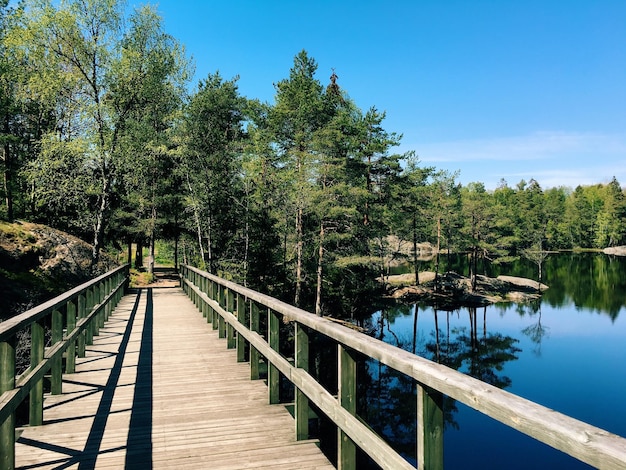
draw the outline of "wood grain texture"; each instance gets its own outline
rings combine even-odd
[[[296,441],[294,420],[283,405],[268,405],[268,389],[262,381],[250,381],[249,364],[237,362],[237,351],[226,349],[226,339],[218,339],[218,334],[180,289],[150,289],[124,297],[83,357],[76,360],[76,373],[63,375],[63,394],[45,397],[43,426],[23,428],[16,446],[16,468],[92,468],[263,469],[334,469],[313,441]]]

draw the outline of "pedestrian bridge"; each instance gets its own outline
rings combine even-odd
[[[608,469],[626,469],[626,440],[384,343],[353,330],[295,308],[267,296],[190,267],[183,267],[180,286],[157,288],[127,289],[128,271],[125,265],[0,325],[0,469],[80,468],[298,469],[355,468],[357,447],[384,469],[415,468],[356,416],[357,361],[369,357],[414,379],[417,389],[417,467],[438,470],[444,467],[442,398],[445,394],[505,424],[593,466]],[[323,335],[337,344],[337,390],[327,390],[308,373],[310,334]],[[310,418],[322,413],[337,426],[337,452],[332,465],[310,434]],[[292,404],[281,403],[281,384],[289,383],[294,391]],[[30,363],[20,368],[20,346],[30,342]],[[292,350],[285,351],[280,339],[288,324]]]

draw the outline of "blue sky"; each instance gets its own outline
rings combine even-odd
[[[218,70],[226,79],[238,75],[241,94],[273,103],[275,82],[287,77],[295,55],[304,48],[319,64],[317,77],[326,85],[334,67],[341,86],[364,111],[372,105],[386,112],[385,129],[403,134],[403,142],[398,151],[415,150],[423,165],[451,171],[459,170],[462,184],[479,180],[492,190],[503,177],[512,187],[521,180],[535,178],[543,187],[584,185],[607,182],[614,176],[626,186],[626,0],[513,1],[501,0],[328,1],[160,0],[156,5],[164,19],[166,31],[183,43],[196,64],[195,82]]]

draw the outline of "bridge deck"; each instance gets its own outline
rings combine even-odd
[[[294,421],[283,405],[267,405],[267,389],[263,381],[250,381],[248,364],[236,363],[236,351],[226,349],[225,340],[221,340],[179,288],[156,288],[142,290],[124,298],[88,350],[86,357],[78,360],[76,373],[64,376],[63,395],[45,397],[44,426],[22,429],[16,448],[16,467],[26,469],[63,468],[140,468],[283,469],[334,469],[314,442],[295,442]]]

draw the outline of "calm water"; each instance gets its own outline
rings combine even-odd
[[[374,335],[390,343],[430,359],[435,360],[553,409],[612,432],[626,437],[626,270],[626,259],[597,254],[551,254],[544,264],[544,281],[550,288],[539,302],[531,305],[505,304],[476,309],[462,309],[452,312],[438,311],[426,305],[396,307],[376,313],[367,323]],[[485,469],[581,469],[589,467],[454,401],[445,401],[445,469]],[[368,363],[369,381],[364,392],[361,412],[376,429],[387,436],[410,460],[414,460],[414,391],[410,382],[392,375],[376,363]],[[521,262],[514,265],[484,268],[488,275],[504,274],[534,277],[535,266]],[[389,414],[395,409],[401,413]]]

